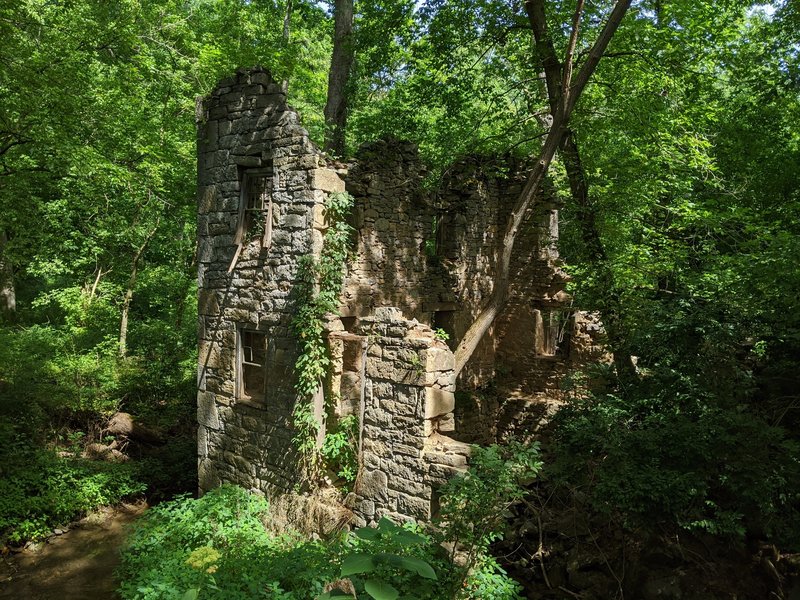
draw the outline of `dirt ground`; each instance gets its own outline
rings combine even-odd
[[[0,599],[31,600],[112,600],[117,598],[115,591],[117,584],[113,574],[120,560],[119,551],[125,536],[126,526],[138,518],[146,508],[146,504],[139,503],[104,509],[87,517],[76,523],[62,535],[51,537],[45,542],[16,554],[5,556],[0,561]]]

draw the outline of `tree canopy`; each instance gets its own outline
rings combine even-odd
[[[574,306],[601,313],[617,365],[600,365],[606,385],[578,398],[557,420],[555,477],[589,488],[594,508],[621,512],[628,523],[649,518],[718,533],[757,532],[796,546],[800,528],[798,499],[800,406],[797,360],[800,350],[800,8],[789,0],[637,0],[630,2],[559,0],[354,0],[345,95],[348,119],[337,125],[338,148],[351,155],[361,143],[384,135],[413,140],[430,168],[431,184],[463,155],[515,156],[537,161],[551,151],[539,178],[561,203],[561,254],[572,277]],[[332,133],[325,109],[335,36],[334,2],[267,0],[19,0],[0,3],[0,411],[0,440],[47,438],[121,408],[155,413],[165,406],[191,406],[195,382],[195,101],[239,66],[263,65],[288,84],[288,96],[319,145]],[[576,93],[566,119],[560,107],[567,92]]]

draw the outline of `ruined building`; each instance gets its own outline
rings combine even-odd
[[[358,524],[386,516],[428,519],[436,508],[436,488],[466,463],[467,441],[489,440],[514,427],[537,397],[554,394],[564,367],[570,330],[576,334],[566,311],[563,272],[556,266],[557,209],[541,201],[529,216],[517,243],[511,300],[456,382],[452,350],[492,290],[495,259],[508,213],[524,182],[524,170],[512,163],[492,171],[473,159],[454,166],[435,191],[421,187],[425,171],[412,144],[384,140],[364,147],[350,164],[333,163],[312,143],[278,84],[262,69],[250,69],[224,81],[198,107],[199,349],[198,434],[200,491],[231,481],[273,496],[295,489],[298,479],[291,414],[296,398],[293,371],[299,348],[291,327],[295,305],[294,289],[301,257],[319,255],[327,222],[323,203],[330,192],[348,191],[356,200],[351,220],[355,233],[338,315],[327,323],[327,339],[333,363],[329,380],[313,402],[320,422],[351,414],[358,416],[360,468],[354,491],[346,500]],[[456,389],[467,391],[491,382],[506,395],[505,405],[483,406],[468,399],[457,407]]]

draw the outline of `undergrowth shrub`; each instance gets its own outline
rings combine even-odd
[[[254,599],[311,600],[323,594],[326,585],[343,577],[353,577],[360,599],[384,598],[367,591],[367,581],[376,580],[391,586],[405,597],[421,600],[516,600],[520,589],[486,553],[477,554],[468,572],[454,566],[447,551],[440,545],[441,533],[425,533],[415,524],[395,525],[385,520],[378,531],[363,529],[324,541],[307,539],[294,534],[276,536],[267,533],[262,521],[269,518],[267,504],[264,499],[235,486],[224,485],[199,499],[181,498],[155,506],[137,523],[123,552],[120,594],[124,600],[156,600],[187,597],[203,600]],[[421,568],[427,574],[435,572],[436,580],[420,576]]]
[[[561,484],[586,489],[592,507],[631,526],[669,524],[719,535],[741,536],[747,534],[771,537],[795,547],[800,536],[800,491],[795,484],[800,478],[800,447],[780,427],[773,427],[744,406],[719,406],[718,399],[664,381],[661,393],[654,393],[649,381],[645,393],[630,393],[624,398],[610,393],[575,400],[557,415],[555,457],[550,473]]]
[[[505,526],[505,514],[510,505],[524,496],[526,484],[531,483],[543,466],[539,458],[539,443],[525,444],[513,440],[503,446],[495,444],[488,447],[473,446],[470,458],[470,468],[462,475],[452,478],[442,487],[440,517],[442,529],[440,535],[443,541],[451,542],[465,553],[468,568],[488,555],[490,544],[502,537]]]
[[[117,464],[90,461],[71,457],[62,457],[51,451],[24,447],[24,442],[18,438],[5,447],[0,455],[0,545],[6,542],[17,543],[27,540],[36,540],[50,535],[53,528],[67,523],[98,507],[115,503],[144,491],[144,486],[139,479],[136,466],[129,463]],[[9,432],[4,431],[3,442],[9,443]]]
[[[322,545],[316,542],[301,543],[289,536],[277,537],[268,534],[262,522],[267,516],[268,504],[263,498],[231,485],[224,485],[199,499],[181,498],[160,504],[150,510],[134,529],[124,550],[120,574],[122,582],[120,593],[124,599],[151,600],[181,597],[189,590],[198,590],[201,598],[237,599],[266,598],[285,598],[308,599],[321,592],[325,581],[333,572]]]

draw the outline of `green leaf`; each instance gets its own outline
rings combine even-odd
[[[343,561],[341,571],[341,576],[346,577],[351,575],[372,572],[375,568],[375,564],[371,555],[363,554],[350,554]]]
[[[406,530],[400,530],[396,536],[397,541],[404,545],[415,545],[424,544],[427,540],[422,536]]]
[[[389,519],[383,516],[379,521],[377,529],[382,533],[393,533],[398,530],[398,526]]]
[[[191,588],[186,591],[183,596],[183,600],[197,600],[199,593],[199,589],[197,588]]]
[[[389,584],[380,580],[371,579],[365,582],[365,590],[374,600],[396,600],[399,596],[399,591]]]
[[[380,534],[378,530],[374,528],[368,527],[362,527],[355,531],[356,536],[362,539],[370,541],[374,541],[378,538]]]
[[[414,557],[399,557],[401,558],[400,562],[401,566],[407,570],[414,572],[425,578],[433,580],[437,580],[437,577],[432,567],[428,563],[421,559]]]

